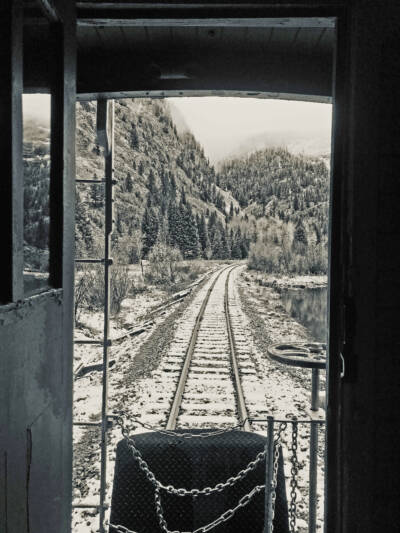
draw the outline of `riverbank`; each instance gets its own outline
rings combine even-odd
[[[323,276],[299,276],[291,278],[282,278],[256,273],[243,269],[238,277],[238,288],[243,308],[250,320],[251,326],[257,346],[264,358],[268,358],[268,348],[271,344],[280,343],[303,342],[312,342],[316,341],[311,331],[288,313],[284,305],[281,292],[287,289],[306,289],[326,287],[326,283]],[[307,392],[311,393],[311,387],[310,370],[301,368],[279,365],[284,371],[289,373]],[[325,391],[325,376],[323,372],[320,381],[321,392]]]
[[[326,275],[293,275],[293,276],[264,273],[248,269],[243,272],[243,278],[246,282],[250,282],[260,286],[283,289],[289,289],[322,288],[327,287],[328,280]]]

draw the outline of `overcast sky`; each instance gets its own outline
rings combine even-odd
[[[173,98],[169,99],[182,115],[190,129],[198,140],[203,145],[206,154],[212,161],[216,161],[231,154],[237,148],[246,143],[249,139],[265,134],[270,138],[275,136],[280,142],[287,137],[289,143],[302,138],[320,144],[325,147],[330,145],[332,105],[328,104],[271,99],[214,97],[198,97],[196,98]]]
[[[50,95],[44,94],[23,94],[23,108],[24,118],[33,118],[40,121],[40,122],[47,123],[50,121]]]
[[[328,104],[270,99],[227,97],[181,97],[168,99],[182,117],[189,128],[204,148],[206,155],[214,162],[236,153],[262,147],[267,137],[269,146],[275,139],[277,144],[286,145],[293,151],[303,151],[311,153],[325,153],[329,151],[330,141],[332,106]],[[50,97],[46,95],[23,95],[24,116],[48,122],[50,114]]]

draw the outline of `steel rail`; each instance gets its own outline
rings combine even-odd
[[[219,278],[226,270],[230,268],[225,284],[224,305],[224,309],[229,342],[230,358],[232,370],[232,379],[235,391],[236,403],[238,417],[243,430],[250,431],[251,427],[245,403],[243,391],[240,379],[239,367],[237,363],[235,341],[229,311],[228,288],[230,274],[236,267],[229,267],[222,269],[211,284],[203,301],[194,326],[186,353],[184,362],[180,376],[166,427],[167,431],[176,429],[176,425],[186,384],[192,358],[195,349],[202,320],[211,294]]]
[[[172,405],[166,427],[167,430],[172,430],[176,429],[176,424],[187,379],[192,357],[196,344],[201,324],[207,304],[209,300],[211,293],[214,288],[216,283],[224,271],[230,267],[226,267],[221,270],[209,288],[203,301],[194,326],[186,353],[184,362]]]
[[[228,295],[230,274],[237,267],[233,267],[229,272],[226,279],[225,286],[224,304],[226,323],[229,341],[231,362],[233,374],[234,387],[236,391],[236,396],[237,410],[240,424],[243,424],[243,430],[250,431],[251,427],[245,402],[243,390],[240,377],[239,366],[237,360],[235,339],[232,327],[229,309],[229,293]]]

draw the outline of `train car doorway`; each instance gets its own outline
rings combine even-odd
[[[176,281],[181,275],[180,268],[190,269],[195,262],[196,258],[210,260],[210,268],[223,268],[224,271],[230,262],[235,269],[235,259],[241,263],[239,270],[243,269],[243,259],[248,257],[250,250],[256,270],[265,270],[264,267],[260,269],[259,264],[265,261],[259,247],[262,246],[262,237],[265,230],[260,222],[258,229],[254,224],[257,219],[249,210],[249,214],[240,212],[242,207],[229,191],[229,186],[225,186],[221,183],[224,173],[231,173],[228,161],[218,177],[207,159],[204,156],[203,149],[189,132],[177,132],[176,129],[179,128],[179,116],[177,116],[177,109],[173,110],[171,115],[171,106],[159,99],[122,100],[114,102],[85,102],[78,106],[78,177],[77,178],[78,247],[77,262],[80,267],[77,274],[77,312],[83,315],[77,316],[80,327],[76,336],[80,356],[85,351],[86,355],[82,359],[77,357],[76,366],[76,378],[81,381],[93,380],[97,383],[99,381],[96,376],[103,372],[103,394],[104,394],[104,382],[109,390],[108,381],[113,372],[112,369],[108,371],[110,360],[115,370],[120,366],[121,362],[118,362],[118,355],[115,357],[112,354],[111,343],[114,344],[117,353],[119,352],[118,344],[130,338],[136,339],[136,336],[152,331],[152,324],[145,320],[134,322],[126,333],[124,330],[110,334],[103,341],[103,350],[108,360],[104,359],[102,364],[99,357],[92,357],[97,350],[95,348],[87,350],[88,345],[101,344],[101,339],[93,338],[95,335],[85,328],[85,313],[89,312],[83,308],[89,304],[88,309],[95,309],[94,300],[90,300],[92,289],[91,282],[93,279],[99,279],[95,297],[99,300],[97,305],[101,309],[104,302],[102,299],[106,296],[104,331],[110,332],[109,318],[113,299],[112,284],[119,286],[123,278],[128,292],[126,278],[129,277],[129,269],[125,267],[124,277],[115,277],[109,283],[112,285],[105,293],[101,289],[105,278],[110,280],[110,273],[106,271],[114,268],[120,268],[117,264],[119,260],[110,252],[111,233],[108,233],[111,224],[110,217],[114,222],[114,232],[122,235],[124,229],[128,234],[124,239],[123,251],[126,256],[125,263],[136,263],[135,270],[138,270],[140,280],[133,282],[137,284],[137,290],[145,292],[142,279],[151,280],[153,283],[166,284],[182,290],[174,292],[165,302],[162,302],[153,309],[150,309],[150,315],[154,321],[153,327],[157,322],[157,314],[166,314],[166,308],[174,309],[187,297],[199,282],[204,283],[204,275],[199,271],[197,276],[199,280],[193,278],[193,282],[180,286]],[[322,141],[325,142],[323,157],[308,157],[301,154],[292,158],[286,148],[266,150],[265,160],[260,163],[260,153],[258,153],[258,159],[253,160],[254,173],[260,172],[263,164],[271,174],[275,171],[278,174],[270,180],[285,183],[290,168],[300,168],[299,175],[304,177],[300,179],[308,180],[307,184],[298,182],[297,187],[304,187],[304,191],[311,182],[318,188],[323,183],[324,193],[319,190],[317,194],[313,187],[309,187],[306,197],[293,195],[292,205],[284,215],[282,207],[275,206],[276,213],[270,213],[271,220],[276,216],[276,220],[279,220],[275,229],[275,239],[270,230],[271,240],[269,246],[277,253],[277,249],[287,245],[294,251],[296,249],[295,261],[300,261],[301,265],[292,263],[289,267],[289,257],[285,264],[283,255],[281,259],[275,259],[280,266],[288,274],[315,272],[320,274],[327,273],[326,266],[322,255],[315,255],[318,249],[322,253],[321,236],[327,243],[327,224],[328,224],[330,126],[328,121],[328,135]],[[101,427],[101,422],[96,420],[101,412],[89,416],[90,420],[82,420],[82,414],[74,422],[78,437],[83,443],[77,444],[77,461],[76,468],[79,470],[79,475],[75,477],[83,491],[77,488],[76,494],[91,494],[92,496],[75,500],[75,529],[83,520],[78,518],[78,515],[86,514],[86,522],[97,520],[90,511],[81,511],[98,507],[92,495],[97,493],[96,485],[84,472],[87,469],[95,474],[91,464],[96,453],[99,456],[99,441],[104,443],[111,428],[109,420],[112,420],[114,415],[107,406],[107,401],[102,405],[108,421],[105,428],[106,437],[101,439],[95,426]],[[322,503],[323,477],[319,475],[319,517],[317,522],[317,483],[318,468],[323,468],[323,444],[321,442],[324,441],[322,430],[324,417],[321,412],[317,415],[311,447],[313,457],[311,465],[307,459],[307,466],[304,466],[303,476],[306,479],[302,483],[308,485],[303,497],[308,502],[304,505],[308,509],[310,498],[311,520],[313,522],[310,531],[318,530],[323,522],[323,506]],[[319,369],[326,369],[322,357],[325,353],[326,339],[323,332],[320,339],[323,345],[309,344],[310,336],[290,337],[292,340],[297,339],[297,345],[284,346],[288,353],[292,351],[292,361],[285,360],[283,351],[276,359],[279,363],[290,364],[296,366],[296,357],[307,359],[306,352],[309,351],[309,364],[300,366],[307,366],[310,369],[314,367],[312,380],[311,380],[311,370],[306,372],[311,394],[311,382],[313,383],[313,397],[311,400],[311,408],[315,413],[319,408],[318,392],[319,391]],[[167,409],[169,393],[163,389],[164,402],[156,398],[159,393],[148,393],[138,385],[138,389],[143,391],[134,393],[132,389],[130,393],[123,394],[123,396],[136,397],[141,408],[134,413],[141,418],[141,423],[148,429],[155,429],[161,424],[161,429],[164,425],[157,413],[157,409]],[[198,194],[197,204],[210,202],[207,208],[209,211],[204,219],[205,232],[204,246],[200,238],[202,225],[201,217],[196,213],[193,215],[194,225],[197,218],[197,237],[199,241],[197,244],[187,239],[176,240],[176,245],[170,239],[177,239],[174,232],[174,213],[179,217],[191,216],[186,214],[187,211],[191,213],[190,203]],[[141,201],[146,200],[147,206],[142,217],[142,222],[136,227],[133,222],[131,230],[130,230],[128,217],[125,220],[118,210],[118,207],[123,210],[121,199],[135,193],[134,188],[139,180],[147,183],[147,190]],[[310,249],[312,248],[314,255],[304,248],[305,243],[296,244],[302,228],[300,228],[300,217],[296,225],[283,218],[296,210],[317,213],[307,228],[311,228],[307,234],[310,235]],[[105,207],[104,217],[97,221],[104,225],[105,235],[104,247],[98,249],[98,257],[88,257],[88,250],[93,249],[84,240],[93,241],[93,231],[97,230],[89,223],[90,208],[100,215]],[[257,429],[266,433],[267,427],[266,421],[258,423],[256,418],[262,418],[270,414],[265,406],[254,407],[250,415],[244,407],[245,414],[239,414],[239,424],[245,423],[247,431],[252,427],[261,426]],[[90,394],[90,382],[76,390],[79,398],[78,412],[85,415],[93,409],[85,404],[89,398],[91,404],[95,403],[96,393]],[[170,430],[182,425],[176,422],[176,417],[181,409],[179,397],[172,406],[171,414],[175,410],[175,415],[171,415],[165,427]],[[158,136],[164,139],[159,147],[156,159],[161,159],[165,164],[156,169],[152,159],[153,149],[148,139],[154,138],[155,143],[159,142]],[[114,155],[107,155],[107,149],[113,146],[114,153],[121,148],[115,143],[115,128],[117,128],[118,143],[123,143],[123,151],[118,154],[118,163],[107,161],[107,157],[114,157]],[[325,215],[323,215],[325,230],[321,227],[322,234],[325,231],[324,236],[320,235],[320,240],[313,234],[318,213],[322,213],[325,208]],[[173,356],[169,363],[161,363],[160,372],[171,372],[175,379],[175,374],[180,373],[178,359],[175,357],[175,368],[171,367]],[[143,416],[147,412],[140,394],[150,395],[151,411],[153,415]],[[305,442],[301,446],[310,451],[309,420],[304,420],[307,436],[304,433]],[[111,189],[107,191],[107,168],[109,172],[108,177],[113,180],[114,186],[117,186],[117,200]],[[144,383],[157,389],[157,369],[153,378],[148,377]],[[171,170],[173,166],[176,172],[187,172],[186,179],[189,185],[185,185],[179,173],[177,179]],[[258,285],[267,287],[271,282],[273,287],[275,282],[266,278],[264,283],[262,276],[257,278]],[[174,141],[182,144],[181,151],[174,153],[174,143],[166,138],[171,135]],[[308,511],[303,513],[305,518],[297,517],[302,527],[307,527]],[[160,146],[170,143],[169,150],[172,157],[165,155]],[[317,459],[316,442],[318,441],[318,433],[320,433],[320,459]],[[154,233],[151,223],[153,216],[158,222],[157,232]],[[146,343],[161,351],[164,347],[144,340],[144,347]],[[228,242],[229,255],[222,250],[224,239]],[[260,240],[251,243],[250,235],[260,234]],[[225,227],[220,231],[219,218],[222,212]],[[237,272],[230,274],[231,266],[222,277],[229,275],[236,280]],[[96,113],[97,113],[97,124],[105,130],[95,133]],[[213,222],[212,209],[220,210],[218,216],[213,214],[218,222]],[[304,260],[317,261],[318,264],[314,263],[306,266],[301,263]],[[97,391],[97,406],[99,407],[101,402],[101,391]],[[213,289],[217,279],[210,279],[210,289]],[[114,115],[114,119],[107,131],[107,116],[110,121]],[[279,233],[279,246],[272,245]],[[237,168],[237,175],[243,175],[244,169]],[[311,472],[311,492],[309,492],[309,471]],[[194,346],[198,339],[187,338]],[[103,489],[103,505],[106,497],[106,486]],[[242,163],[248,166],[252,162],[244,159]],[[229,293],[228,300],[239,297]],[[265,212],[267,202],[271,199],[267,199],[262,206]],[[167,221],[167,228],[160,223],[164,219]],[[174,387],[165,382],[162,388]],[[143,350],[139,348],[139,358],[143,357]],[[89,159],[84,159],[88,149],[90,152]],[[226,287],[234,282],[226,279]],[[323,287],[324,281],[320,279],[316,281]],[[186,267],[179,262],[186,258]],[[99,271],[96,275],[95,266],[99,263]],[[221,427],[230,427],[226,420]],[[105,139],[108,144],[101,146],[102,139]],[[111,480],[113,465],[107,479]],[[177,253],[180,257],[171,257],[171,253]],[[276,341],[285,337],[272,337]],[[309,196],[316,193],[319,199]],[[255,418],[250,424],[246,419]],[[113,256],[113,266],[110,263],[110,257]],[[164,325],[159,325],[160,331],[163,331]],[[270,355],[274,359],[273,346]],[[242,371],[238,369],[238,381]],[[221,232],[221,236],[216,236],[215,232]],[[292,521],[296,520],[292,510]],[[153,331],[152,335],[156,337],[159,335]],[[181,399],[185,384],[183,381]],[[286,234],[291,243],[286,242]],[[286,292],[290,299],[290,289]],[[317,460],[322,464],[317,468]],[[289,342],[289,336],[286,336],[286,343]],[[296,417],[301,418],[300,410]],[[232,419],[232,425],[238,424]],[[112,201],[115,209],[111,210]],[[296,285],[295,280],[292,280],[292,285]],[[300,349],[300,354],[293,353]],[[149,246],[147,241],[153,239]],[[117,231],[115,230],[115,224],[118,224]],[[185,230],[181,225],[181,233]],[[153,257],[157,248],[157,256]],[[174,198],[169,199],[173,192]],[[310,401],[305,408],[308,410]],[[89,428],[86,433],[81,431]],[[311,110],[312,104],[307,104]],[[252,203],[247,199],[247,205]],[[207,235],[209,229],[211,238]],[[301,347],[298,343],[304,341]],[[326,159],[328,160],[328,167],[326,166]],[[91,322],[95,329],[95,322]],[[235,292],[237,289],[229,288]],[[148,249],[142,250],[147,245]],[[270,339],[269,344],[274,344]],[[137,344],[141,344],[140,338]],[[249,369],[243,371],[249,373]],[[122,404],[119,407],[121,413]],[[112,443],[116,437],[112,437]],[[103,452],[104,455],[111,452]],[[288,481],[288,492],[290,489]],[[116,240],[114,243],[118,247]],[[175,416],[175,421],[171,422]]]

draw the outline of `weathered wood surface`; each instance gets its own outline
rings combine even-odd
[[[75,11],[73,3],[59,0],[53,2],[62,22],[50,27],[52,49],[46,67],[49,74],[42,87],[48,92],[52,92],[53,103],[51,163],[51,257],[50,264],[52,289],[28,298],[23,298],[22,287],[23,247],[22,126],[22,35],[23,21],[18,12],[21,2],[17,0],[5,0],[0,6],[0,25],[2,29],[0,103],[2,187],[0,197],[1,206],[3,245],[2,266],[7,265],[7,281],[2,280],[3,298],[14,302],[0,308],[0,510],[0,530],[6,532],[70,533],[72,462],[72,378],[74,210],[75,189],[74,185],[75,71]],[[48,21],[44,18],[43,28],[48,28]]]
[[[2,44],[0,48],[0,129],[1,133],[0,152],[0,166],[2,170],[2,178],[0,182],[0,224],[2,232],[2,268],[3,274],[0,289],[0,302],[4,303],[20,300],[23,296],[23,178],[22,153],[22,99],[23,83],[22,60],[23,55],[22,14],[22,2],[7,0],[0,7],[0,33],[2,37]]]

